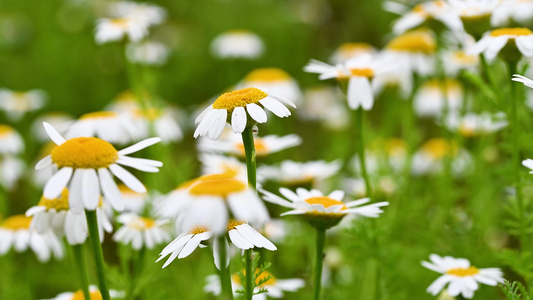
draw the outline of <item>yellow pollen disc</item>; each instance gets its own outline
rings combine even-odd
[[[352,76],[357,76],[371,78],[374,76],[374,72],[372,69],[368,68],[359,69],[355,68],[356,69],[350,69],[350,72]]]
[[[247,223],[245,222],[240,221],[232,219],[228,221],[227,226],[227,231],[229,231],[235,229],[235,227],[236,227],[242,224],[243,224]]]
[[[5,125],[0,125],[0,136],[8,135],[14,132],[14,130],[11,126]]]
[[[69,209],[69,191],[65,188],[64,188],[59,198],[51,199],[45,198],[43,195],[40,200],[38,204],[40,206],[45,206],[47,210],[55,209],[56,211],[67,210]]]
[[[468,268],[459,268],[451,269],[446,271],[446,274],[458,276],[462,277],[471,276],[475,275],[479,273],[479,270],[475,267],[471,266]]]
[[[203,233],[208,231],[210,230],[206,227],[200,226],[196,226],[198,227],[194,227],[189,233],[194,235]]]
[[[263,68],[254,70],[247,75],[244,79],[244,81],[251,82],[270,82],[283,81],[287,81],[291,79],[290,75],[285,71],[278,68]]]
[[[477,55],[469,55],[467,54],[463,51],[456,51],[453,56],[457,63],[461,64],[462,65],[473,65],[478,63],[478,59],[479,60]]]
[[[195,183],[203,181],[215,180],[222,179],[229,179],[235,177],[237,174],[237,170],[229,168],[228,168],[226,172],[218,174],[212,174],[204,175],[194,179],[185,182],[180,184],[175,190],[187,189],[188,188],[194,185]]]
[[[230,92],[222,94],[213,104],[213,109],[225,109],[229,111],[227,112],[232,112],[234,108],[239,107],[244,107],[248,104],[256,103],[261,100],[267,97],[268,94],[259,89],[251,87]]]
[[[458,129],[460,134],[465,137],[471,137],[475,136],[476,131],[472,127],[465,124],[466,123],[461,123]]]
[[[93,137],[81,137],[68,140],[64,143],[54,148],[51,152],[51,156],[52,160],[59,168],[64,167],[95,169],[107,167],[115,162],[118,158],[118,151],[109,143],[101,139]]]
[[[75,292],[70,300],[85,300],[85,298],[83,292],[80,290],[79,290]],[[100,292],[98,291],[91,291],[90,294],[90,300],[101,300],[103,299]]]
[[[218,179],[203,181],[199,181],[193,185],[189,190],[190,193],[194,195],[207,195],[220,196],[224,197],[232,193],[240,192],[246,190],[247,184],[241,181],[234,178],[228,178],[226,179]]]
[[[449,154],[455,155],[457,152],[457,148],[456,144],[452,144],[444,139],[440,138],[433,138],[422,145],[422,151],[430,156],[435,159],[439,159]]]
[[[0,228],[3,228],[13,230],[13,231],[25,229],[29,229],[32,219],[32,217],[28,217],[24,215],[15,215],[6,219],[0,223]]]
[[[254,140],[254,144],[256,152],[256,156],[264,156],[268,154],[269,154],[269,149],[264,142],[262,138],[260,138],[256,137]],[[245,155],[245,151],[244,144],[241,142],[237,142],[236,147],[243,157]]]
[[[140,217],[134,222],[132,222],[127,225],[130,228],[137,230],[144,230],[149,229],[155,227],[155,222],[153,219],[145,217]]]
[[[149,109],[141,110],[140,109],[135,111],[135,116],[138,117],[146,119],[150,121],[153,121],[159,118],[162,114],[161,110],[160,110],[156,108],[147,108]]]
[[[146,229],[153,228],[155,225],[155,221],[153,219],[144,217],[142,217],[139,219],[143,222]]]
[[[391,40],[387,46],[387,49],[398,51],[413,52],[419,52],[427,54],[433,54],[436,50],[436,42],[433,36],[429,31],[425,30],[415,30],[403,34]]]
[[[342,54],[346,56],[350,56],[354,54],[355,53],[367,53],[372,51],[372,46],[366,43],[344,43],[339,46],[339,47],[337,51]]]
[[[306,199],[305,202],[309,204],[320,204],[324,206],[326,208],[336,205],[342,205],[341,211],[347,209],[343,202],[336,200],[326,196],[322,196],[320,197],[314,197]]]
[[[112,19],[111,22],[114,25],[122,29],[123,29],[127,28],[129,23],[129,19],[123,18],[115,18],[117,19]]]
[[[95,119],[113,118],[117,117],[117,114],[115,112],[105,111],[100,111],[98,112],[94,112],[85,114],[80,117],[80,120]]]
[[[413,13],[418,13],[416,14],[425,15],[423,16],[427,15],[427,12],[424,6],[425,5],[419,4],[415,6],[412,10]]]
[[[255,273],[257,277],[255,281],[257,287],[271,286],[275,285],[276,281],[276,278],[269,272],[265,270],[261,272],[261,273],[258,277],[257,275],[261,269],[257,269],[256,268]],[[238,284],[242,285],[240,277],[238,274],[233,274],[232,277],[233,281],[237,283]],[[263,283],[264,284],[259,285],[259,282],[267,278],[269,277],[269,279]],[[242,272],[245,276],[246,274],[246,270],[243,269]]]
[[[462,86],[460,82],[452,78],[448,78],[444,81],[445,83],[445,87],[448,92],[452,90],[461,90]],[[424,87],[432,88],[437,89],[441,92],[442,92],[443,86],[443,81],[439,79],[432,79],[430,80],[429,80],[424,83]]]
[[[499,28],[501,29],[496,29],[492,31],[491,31],[490,35],[494,37],[506,35],[520,36],[524,36],[533,34],[533,33],[530,29],[526,28]]]

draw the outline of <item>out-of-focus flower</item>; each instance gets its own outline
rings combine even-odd
[[[132,213],[124,213],[117,217],[117,221],[122,224],[112,238],[116,241],[125,244],[131,244],[134,250],[138,250],[144,247],[151,249],[155,246],[168,241],[171,239],[169,235],[161,226],[168,223],[168,220],[158,220],[146,217],[142,217]]]
[[[84,114],[78,120],[73,123],[66,133],[66,138],[89,137],[97,137],[111,143],[124,144],[137,141],[143,137],[143,133],[139,131],[139,125],[134,122],[126,115],[108,111],[101,111]]]
[[[171,107],[163,108],[157,108],[153,107],[146,109],[138,109],[133,112],[132,121],[137,124],[138,135],[139,135],[145,138],[150,136],[150,126],[153,126],[153,130],[155,135],[161,138],[162,142],[165,144],[182,140],[183,135],[182,131],[174,116],[174,111]]]
[[[398,172],[402,172],[407,155],[407,149],[405,141],[399,138],[390,138],[388,139],[378,139],[370,143],[368,148],[365,151],[365,160],[367,171],[371,175],[376,176],[385,169],[388,174],[392,170]],[[352,160],[355,173],[361,174],[360,162],[357,155],[354,155]]]
[[[453,50],[445,52],[443,60],[447,63],[444,66],[446,73],[450,76],[455,76],[462,70],[475,71],[479,64],[479,55],[475,55],[469,54],[462,50]]]
[[[80,300],[84,299],[84,295],[82,290],[79,290],[75,292],[64,292],[59,294],[55,297],[47,300]],[[101,293],[100,292],[96,286],[89,286],[90,300],[98,300],[102,299]],[[113,289],[109,290],[110,296],[114,299],[119,298],[123,298],[125,295],[125,293],[120,291],[112,290]]]
[[[447,109],[449,113],[457,112],[462,108],[464,92],[461,83],[455,79],[447,78],[444,82],[438,79],[432,79],[424,82],[417,92],[413,102],[414,109],[418,116],[423,117],[439,117]],[[444,90],[446,91],[446,95],[444,95]]]
[[[204,110],[197,118],[195,122],[198,126],[194,133],[194,137],[203,136],[207,135],[210,139],[215,140],[219,138],[225,127],[226,122],[230,123],[235,133],[242,133],[246,127],[251,126],[255,123],[265,123],[267,120],[265,109],[269,110],[277,116],[281,118],[290,116],[292,114],[285,105],[296,107],[292,102],[280,96],[267,93],[257,88],[246,88],[223,94],[211,105]],[[253,121],[252,125],[247,121]]]
[[[42,125],[44,121],[52,125],[61,134],[65,134],[72,124],[74,120],[72,116],[66,113],[62,112],[54,112],[50,113],[43,113],[33,121],[32,126],[32,132],[37,138],[41,142],[46,142],[50,140]]]
[[[436,41],[433,33],[425,28],[408,32],[393,38],[387,45],[384,53],[389,57],[388,60],[393,60],[402,67],[405,67],[412,72],[418,73],[422,75],[428,75],[434,72],[435,68],[435,55],[437,48]]]
[[[339,89],[326,85],[318,85],[304,90],[304,98],[303,105],[300,107],[298,116],[305,120],[318,120],[323,122],[325,126],[331,129],[341,129],[346,127],[349,122],[349,112],[343,102],[343,96]]]
[[[453,143],[441,138],[434,138],[425,142],[413,156],[411,170],[414,175],[420,175],[433,174],[442,171],[445,160],[448,157],[451,161],[451,168],[454,175],[459,175],[471,165],[472,161],[470,154],[466,150],[458,148],[457,144]]]
[[[287,99],[291,99],[296,105],[300,105],[302,100],[302,93],[296,81],[288,73],[281,69],[277,68],[259,68],[261,69],[256,69],[247,74],[243,80],[237,84],[236,89],[240,89],[252,87],[260,89]]]
[[[26,216],[32,217],[31,229],[41,234],[45,234],[51,230],[57,237],[66,237],[68,243],[71,245],[83,244],[88,236],[88,227],[85,214],[81,212],[77,213],[69,210],[69,191],[64,188],[60,195],[56,198],[50,199],[42,197],[37,205],[30,208],[26,211]],[[101,201],[97,209],[97,218],[100,242],[104,241],[104,231],[110,233],[113,228],[111,223],[101,206],[105,204]]]
[[[5,189],[10,190],[14,187],[16,183],[23,174],[25,167],[24,161],[14,156],[10,155],[0,155],[0,183]]]
[[[448,117],[445,121],[445,126],[452,131],[457,131],[465,137],[473,137],[481,135],[488,134],[498,131],[507,126],[508,122],[507,122],[505,113],[502,112],[493,114],[485,112],[480,114],[469,113],[463,116],[456,113],[449,114]]]
[[[97,23],[95,31],[95,40],[97,44],[102,44],[115,41],[120,41],[126,38],[131,42],[137,42],[144,38],[148,33],[148,25],[141,21],[129,18],[117,18],[113,19],[105,18],[97,19]]]
[[[132,1],[118,1],[110,3],[109,9],[112,16],[116,18],[125,18],[134,20],[145,24],[149,26],[156,25],[163,23],[166,17],[166,13],[165,9],[159,6],[147,3],[140,3]]]
[[[216,174],[230,172],[234,173],[236,177],[244,181],[247,181],[247,169],[246,164],[240,161],[234,157],[230,157],[218,154],[201,153],[199,159],[202,164],[202,174],[206,175],[209,174]],[[262,177],[257,177],[258,182],[262,181]]]
[[[14,215],[0,222],[0,255],[4,255],[13,247],[16,252],[23,252],[30,248],[36,255],[39,261],[44,262],[49,261],[52,255],[57,259],[63,258],[63,249],[60,240],[50,231],[43,234],[40,234],[30,229],[32,218],[21,215]]]
[[[248,30],[231,30],[223,33],[217,36],[211,43],[211,50],[214,56],[221,58],[234,58],[255,59],[262,55],[264,51],[264,43],[258,35]]]
[[[443,274],[428,287],[427,292],[435,296],[448,285],[447,290],[448,294],[453,297],[461,295],[465,298],[469,299],[473,297],[475,292],[479,287],[478,283],[482,283],[488,285],[495,286],[504,282],[502,271],[498,268],[488,268],[480,269],[473,267],[467,259],[450,257],[450,256],[441,257],[435,254],[430,254],[430,262],[422,261],[422,266],[433,271]]]
[[[154,41],[144,41],[139,43],[131,43],[127,45],[126,49],[126,53],[127,57],[130,62],[134,63],[159,66],[165,64],[168,58],[169,51],[166,45],[162,43]]]
[[[527,28],[499,28],[486,33],[483,36],[477,43],[468,50],[470,54],[478,54],[483,53],[488,60],[493,60],[500,52],[503,56],[503,58],[507,60],[518,61],[522,56],[529,57],[533,57],[533,32]]]
[[[123,184],[118,184],[118,187],[121,193],[124,200],[124,212],[131,212],[140,215],[146,204],[148,195],[146,192],[142,193],[136,192],[132,190]]]
[[[0,155],[13,154],[18,154],[24,151],[24,142],[22,138],[18,132],[12,127],[4,124],[0,124]]]
[[[506,26],[512,23],[525,24],[533,20],[533,0],[504,0],[498,5],[497,9],[494,10],[492,20],[492,26],[497,27]]]
[[[490,29],[492,13],[502,1],[500,0],[447,0],[453,12],[459,16],[463,24],[465,31],[471,34],[475,37],[478,38],[486,31]]]
[[[331,63],[336,64],[341,64],[352,58],[365,54],[371,54],[371,55],[375,53],[375,49],[369,44],[365,43],[343,43],[338,47],[332,55],[330,59]]]
[[[285,160],[278,166],[262,166],[258,168],[258,174],[266,179],[269,179],[278,181],[284,185],[309,185],[313,186],[322,181],[338,173],[340,169],[341,165],[340,161],[336,161],[328,162],[320,160],[319,161],[297,162],[289,160]]]
[[[14,91],[7,89],[0,89],[0,110],[5,111],[7,117],[12,120],[16,121],[20,119],[23,115],[29,112],[37,110],[41,108],[45,105],[46,101],[46,95],[44,91],[36,89],[22,92],[23,91]]]
[[[131,189],[137,192],[145,192],[146,188],[138,179],[120,165],[128,166],[146,172],[159,172],[158,167],[162,166],[161,162],[153,160],[129,157],[128,155],[159,142],[161,138],[150,138],[119,151],[114,148],[111,144],[101,139],[93,137],[82,137],[65,140],[50,124],[44,123],[45,128],[51,139],[57,146],[52,150],[51,154],[43,159],[36,165],[36,169],[51,167],[56,167],[60,170],[50,178],[44,188],[44,196],[49,199],[57,198],[65,187],[70,183],[69,207],[76,212],[80,212],[84,209],[93,210],[98,206],[101,191],[116,210],[121,211],[124,206],[123,200],[120,192],[112,177],[112,173],[116,176]]]
[[[448,27],[451,31],[461,31],[463,28],[461,20],[457,14],[453,10],[447,2],[440,0],[436,0],[434,1],[429,1],[421,3],[415,6],[411,11],[404,14],[401,18],[397,20],[393,27],[393,31],[398,34],[417,27],[424,24],[426,21],[433,20],[439,21]]]
[[[256,285],[254,292],[255,293],[262,289],[268,290],[267,292],[253,295],[252,300],[265,300],[269,297],[274,298],[284,298],[284,292],[294,292],[301,288],[305,285],[305,280],[296,278],[288,279],[279,279],[264,269],[259,275],[259,269],[255,270],[257,276],[256,281]],[[216,296],[220,295],[221,291],[220,280],[218,275],[211,275],[206,278],[207,283],[204,288],[204,292],[210,293]],[[236,273],[231,276],[231,278],[233,293],[236,297],[238,295],[237,290],[242,290],[244,287],[239,275]],[[261,285],[257,285],[260,281],[264,281]]]

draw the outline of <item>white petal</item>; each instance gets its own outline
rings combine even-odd
[[[45,157],[38,162],[35,167],[35,170],[40,170],[44,168],[48,167],[52,165],[52,160],[51,155],[49,155]]]
[[[227,110],[225,109],[217,109],[219,110],[214,110],[216,113],[213,120],[212,121],[211,128],[209,128],[208,135],[210,139],[215,140],[219,138],[223,131],[227,120]]]
[[[252,103],[246,105],[246,109],[251,118],[255,120],[258,123],[265,123],[267,120],[267,116],[264,110],[259,106],[256,104]]]
[[[50,138],[56,145],[60,145],[64,143],[66,141],[65,140],[57,131],[53,126],[46,122],[43,122],[43,125],[46,132]]]
[[[274,99],[270,98],[267,97],[259,101],[265,108],[269,110],[277,116],[281,118],[286,117],[291,115],[290,111],[282,104],[278,101]]]
[[[237,248],[245,250],[250,249],[254,247],[255,246],[244,237],[242,235],[238,230],[234,229],[228,232],[231,241]]]
[[[123,168],[116,164],[111,164],[109,168],[113,174],[119,178],[122,182],[132,190],[138,193],[145,193],[146,189],[142,183],[135,177],[133,175]]]
[[[161,141],[162,140],[158,137],[152,137],[154,138],[149,138],[139,142],[133,145],[119,151],[118,152],[119,155],[125,155],[133,153],[143,149],[157,143]]]
[[[245,109],[242,107],[237,107],[233,110],[231,122],[233,132],[238,133],[242,133],[244,130],[246,126],[247,120],[247,115]]]
[[[83,169],[82,193],[82,199],[86,209],[91,210],[95,210],[99,203],[100,197],[100,189],[98,181],[98,177],[96,171],[93,169]]]
[[[49,199],[53,199],[58,197],[66,186],[70,179],[73,173],[73,169],[69,167],[63,167],[49,179],[44,188],[44,196]]]
[[[120,192],[109,171],[105,168],[98,169],[98,173],[102,190],[105,197],[111,204],[114,209],[121,212],[124,208],[124,202],[122,198],[122,194]]]
[[[83,169],[77,169],[74,173],[69,188],[69,209],[74,212],[79,213],[83,212],[84,208],[82,197],[83,190],[82,190],[84,171]]]

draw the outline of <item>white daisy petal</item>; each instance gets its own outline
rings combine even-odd
[[[99,178],[102,191],[105,197],[110,203],[115,210],[120,211],[124,210],[124,202],[122,198],[122,195],[116,184],[113,179],[111,173],[105,168],[99,168],[98,171]]]
[[[124,156],[122,155],[127,155],[138,151],[155,144],[161,141],[161,138],[157,137],[152,137],[154,138],[149,138],[139,142],[133,145],[119,151],[118,152],[119,155]]]
[[[259,105],[252,103],[246,105],[246,109],[251,118],[257,122],[258,123],[265,123],[267,120],[267,116],[265,112]]]
[[[64,143],[66,141],[65,140],[57,131],[53,126],[46,122],[43,122],[43,125],[46,132],[50,138],[56,145],[60,145]]]
[[[62,191],[67,185],[73,173],[73,169],[69,167],[63,167],[49,179],[44,188],[44,196],[49,199],[53,199],[58,197]]]
[[[134,191],[138,193],[145,193],[146,189],[142,183],[134,176],[129,172],[123,168],[116,164],[110,164],[109,168],[113,174],[119,178],[125,185],[133,191]]]
[[[233,111],[231,121],[233,132],[238,133],[242,133],[244,130],[246,126],[247,120],[247,115],[245,109],[242,107],[236,107]]]

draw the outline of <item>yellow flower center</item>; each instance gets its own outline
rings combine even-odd
[[[314,197],[306,199],[305,202],[312,205],[313,204],[320,204],[324,206],[324,208],[327,208],[336,205],[342,205],[341,211],[347,209],[343,202],[336,200],[326,196],[322,196],[320,197]]]
[[[79,290],[75,292],[72,297],[71,300],[85,300],[85,298],[83,292],[80,290]],[[100,292],[98,291],[91,291],[90,294],[90,300],[101,300],[103,299]]]
[[[458,276],[462,277],[471,276],[475,275],[479,273],[479,269],[475,268],[477,267],[470,266],[469,268],[459,268],[451,269],[446,271],[446,274]]]
[[[271,286],[275,285],[276,281],[277,281],[275,277],[269,272],[265,270],[264,269],[258,277],[257,274],[259,273],[260,269],[256,269],[255,271],[256,277],[255,283],[257,287]],[[232,277],[233,281],[237,283],[238,284],[242,285],[242,283],[239,275],[237,274],[233,274]],[[266,279],[266,278],[270,278],[268,280],[259,285],[259,282]],[[244,275],[246,274],[246,270],[241,270]]]
[[[291,79],[290,75],[286,72],[280,69],[276,68],[263,68],[254,70],[247,75],[244,79],[244,81],[249,82],[267,82],[286,81]]]
[[[11,126],[5,125],[0,125],[0,137],[9,135],[13,133],[14,131],[14,130]]]
[[[229,194],[238,192],[243,191],[247,188],[247,184],[237,179],[233,178],[217,178],[205,180],[199,179],[190,187],[189,192],[194,195],[208,195],[225,197]]]
[[[53,199],[49,199],[42,196],[38,204],[40,206],[45,206],[47,210],[55,209],[57,211],[68,210],[69,208],[69,191],[65,188],[64,188],[59,198]]]
[[[210,230],[206,227],[200,226],[196,226],[198,227],[194,227],[189,233],[194,235],[203,233],[208,231]]]
[[[155,220],[145,217],[140,217],[135,221],[137,222],[132,222],[128,224],[128,227],[137,230],[144,230],[149,229],[155,227]]]
[[[129,19],[123,18],[114,18],[116,19],[111,19],[111,23],[116,26],[122,29],[126,29],[128,27],[129,23]]]
[[[478,63],[478,56],[476,55],[469,55],[467,54],[463,51],[458,51],[453,54],[453,57],[458,64],[465,65],[474,65]]]
[[[94,112],[85,114],[80,117],[80,120],[95,119],[114,118],[118,115],[114,112],[106,111],[100,111],[98,112]]]
[[[93,137],[80,137],[71,139],[56,147],[51,152],[51,156],[52,160],[59,168],[64,167],[94,169],[107,167],[115,162],[118,158],[118,151],[109,143],[101,139]]]
[[[138,193],[134,191],[133,191],[125,185],[123,184],[119,184],[117,185],[121,193],[122,194],[127,197],[137,197],[142,196],[145,194],[143,193]]]
[[[235,227],[236,227],[242,224],[243,224],[247,223],[245,222],[240,221],[232,219],[228,221],[227,226],[227,231],[229,231],[235,229]]]
[[[363,77],[371,78],[374,76],[374,72],[372,69],[368,68],[361,68],[363,69],[353,68],[355,69],[350,69],[350,72],[352,76],[356,76]]]
[[[2,222],[0,224],[0,228],[3,228],[8,229],[13,231],[25,229],[29,229],[32,219],[32,217],[28,217],[24,215],[15,215],[6,219]]]
[[[524,36],[533,34],[533,33],[530,29],[526,28],[499,28],[501,29],[496,29],[492,31],[491,31],[490,35],[493,37],[501,36],[506,35],[511,35],[516,37],[519,36]]]
[[[385,143],[385,148],[388,154],[391,155],[397,154],[401,154],[405,153],[406,147],[405,143],[402,139],[398,138],[390,138],[392,139],[388,139]]]
[[[441,93],[444,87],[449,92],[454,90],[457,91],[462,89],[462,86],[460,82],[452,78],[448,78],[443,82],[442,80],[438,79],[433,79],[429,80],[424,83],[424,87],[428,88],[437,89]]]
[[[268,94],[257,88],[250,87],[222,94],[213,104],[213,109],[225,109],[231,112],[234,108],[239,107],[243,107],[249,104],[256,103],[261,100],[267,97]]]
[[[149,121],[153,121],[157,119],[162,115],[162,111],[160,109],[154,108],[149,108],[147,109],[142,110],[140,109],[135,111],[135,116],[139,118],[143,118],[149,120]]]
[[[391,40],[387,46],[388,49],[397,51],[414,52],[419,52],[427,54],[431,54],[435,52],[436,48],[436,42],[432,34],[427,30],[415,30],[403,34]]]
[[[265,156],[269,154],[269,149],[264,142],[262,138],[256,137],[254,140],[254,144],[256,152],[256,156]],[[236,145],[237,150],[239,151],[241,155],[245,156],[245,150],[244,145],[242,142],[238,142]]]
[[[353,54],[362,53],[367,53],[372,51],[372,46],[366,43],[344,43],[339,46],[339,47],[337,51],[341,54],[345,56],[352,56]]]
[[[470,126],[463,122],[463,123],[460,124],[458,130],[461,135],[465,137],[471,137],[475,136],[475,129],[471,126]]]
[[[422,147],[422,151],[430,156],[435,159],[439,159],[444,157],[449,154],[455,155],[457,152],[457,146],[454,142],[453,144],[446,140],[441,138],[433,138],[426,142]]]

